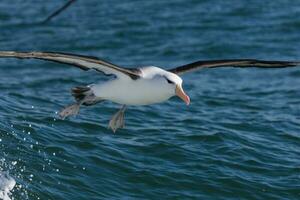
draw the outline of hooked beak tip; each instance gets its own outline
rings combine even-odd
[[[176,95],[180,98],[185,102],[187,106],[190,104],[190,99],[188,95],[186,95],[181,86],[177,85],[176,88]]]
[[[188,95],[187,98],[186,104],[188,107],[190,103],[190,99]]]

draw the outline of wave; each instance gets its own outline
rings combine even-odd
[[[16,184],[16,181],[10,176],[8,172],[0,172],[0,199],[5,200],[11,200],[10,196],[12,191]]]

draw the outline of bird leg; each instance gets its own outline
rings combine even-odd
[[[124,121],[124,114],[126,109],[126,105],[123,105],[121,109],[115,114],[114,114],[109,123],[109,128],[111,128],[114,133],[115,133],[118,128],[123,128],[125,124]]]
[[[78,114],[81,103],[82,102],[77,102],[65,108],[61,111],[59,113],[60,118],[64,119],[69,116],[75,115],[76,116]]]

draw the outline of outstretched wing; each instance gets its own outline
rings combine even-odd
[[[140,73],[138,69],[130,69],[122,68],[113,64],[97,58],[79,55],[65,53],[49,52],[26,52],[4,51],[0,51],[0,57],[12,57],[22,59],[27,59],[31,58],[35,59],[46,60],[75,66],[80,68],[84,70],[88,70],[93,69],[97,71],[102,72],[107,75],[114,75],[118,77],[122,77],[126,76],[136,80],[140,77]]]
[[[197,70],[204,68],[228,67],[238,67],[242,68],[246,67],[267,68],[274,68],[293,67],[299,65],[300,65],[300,62],[279,61],[267,61],[251,59],[230,59],[228,60],[215,60],[199,61],[188,64],[171,69],[169,71],[176,74],[181,74]]]

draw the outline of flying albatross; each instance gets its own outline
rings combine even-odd
[[[140,106],[163,102],[174,96],[179,96],[188,106],[190,103],[190,98],[184,91],[182,87],[182,80],[179,75],[196,70],[205,68],[228,67],[238,67],[242,68],[246,67],[269,68],[273,68],[292,67],[300,65],[300,62],[278,61],[269,61],[250,59],[238,59],[218,60],[198,61],[168,70],[153,66],[134,68],[124,68],[100,59],[93,57],[65,53],[51,52],[26,52],[0,51],[0,57],[6,58],[11,57],[22,59],[26,59],[31,58],[51,61],[71,65],[86,70],[93,70],[104,73],[106,75],[114,75],[115,78],[100,84],[93,84],[85,86],[80,86],[72,88],[71,93],[75,99],[75,103],[64,108],[58,115],[63,119],[69,116],[78,114],[81,105],[90,106],[106,100],[122,105],[121,109],[112,117],[109,123],[109,127],[115,132],[119,128],[124,128],[124,113],[127,105],[131,105]]]

